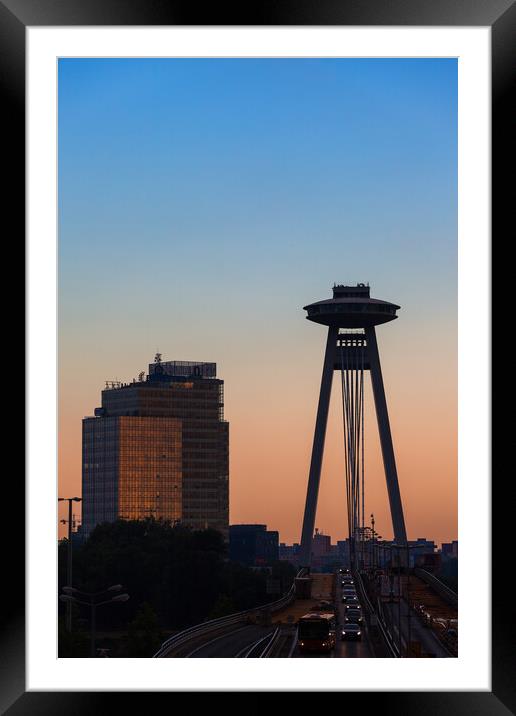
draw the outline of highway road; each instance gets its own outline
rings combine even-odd
[[[185,658],[226,657],[231,658],[244,657],[248,647],[256,641],[273,633],[275,628],[271,626],[267,627],[254,625],[244,625],[231,632],[217,636],[201,645],[194,648],[189,653],[185,654]],[[264,648],[267,642],[264,641]]]
[[[345,605],[342,604],[340,591],[341,591],[339,575],[337,575],[337,600],[338,610],[337,641],[336,648],[331,655],[335,658],[370,658],[374,656],[370,645],[367,618],[362,625],[362,641],[345,641],[341,640],[340,635],[342,628],[345,624]]]
[[[196,639],[190,644],[186,643],[176,655],[185,658],[207,658],[212,657],[233,658],[258,657],[269,643],[269,638],[276,632],[277,622],[267,626],[241,623],[232,628],[215,630],[214,635]],[[291,655],[295,658],[369,658],[390,656],[379,642],[378,636],[373,637],[370,633],[367,614],[362,603],[364,620],[361,626],[362,636],[361,641],[346,641],[341,639],[341,632],[345,624],[345,606],[342,602],[341,575],[336,575],[336,605],[337,623],[335,648],[330,653],[301,653],[296,647]],[[428,628],[412,612],[410,622],[410,639],[421,643],[424,656],[447,657],[451,656],[443,646],[433,632]],[[288,656],[293,643],[288,628],[280,626],[282,631],[271,656]],[[391,618],[393,637],[397,639],[399,619],[398,603],[384,603],[384,610]],[[403,641],[403,656],[405,652],[405,643],[409,641],[408,604],[402,599],[401,606],[401,618]],[[310,611],[309,604],[304,607]],[[253,645],[259,645],[253,650]],[[292,625],[290,631],[294,632]],[[329,598],[327,594],[322,595]]]
[[[400,620],[400,611],[401,613],[401,632],[406,643],[409,639],[409,627],[410,629],[410,639],[413,641],[420,641],[423,653],[440,658],[448,658],[452,656],[441,643],[439,639],[430,628],[426,627],[411,610],[410,615],[410,627],[409,624],[409,609],[406,602],[403,598],[399,606],[398,603],[384,603],[385,610],[390,614],[394,628],[394,637],[398,638],[398,627]]]
[[[336,574],[337,585],[336,590],[337,598],[337,637],[336,648],[328,653],[314,654],[316,653],[300,653],[296,647],[293,657],[298,658],[370,658],[374,656],[370,642],[369,635],[369,629],[367,623],[362,624],[362,641],[343,641],[340,637],[345,615],[345,606],[341,600],[341,575]]]
[[[342,603],[341,575],[336,575],[336,646],[330,653],[302,653],[296,648],[292,651],[295,641],[292,637],[296,634],[297,620],[317,602],[310,600],[300,601],[288,607],[292,613],[287,614],[288,618],[274,619],[270,625],[246,624],[243,620],[232,626],[221,626],[204,635],[200,633],[172,648],[170,655],[164,654],[165,658],[177,657],[188,658],[224,657],[229,658],[257,658],[272,643],[269,637],[277,633],[272,649],[267,651],[268,657],[323,658],[382,658],[391,656],[378,633],[372,632],[368,620],[369,616],[362,602],[362,612],[365,621],[361,625],[362,637],[360,641],[346,641],[341,639],[341,632],[345,624],[346,605]],[[441,643],[433,631],[424,625],[414,612],[410,612],[410,635],[407,603],[402,599],[399,607],[397,602],[383,603],[384,612],[391,624],[390,630],[397,644],[399,618],[401,613],[402,637],[402,656],[406,656],[406,645],[410,640],[421,644],[421,656],[447,658],[452,656]],[[324,583],[330,575],[314,574],[314,580],[320,592],[319,599],[333,600],[333,585]]]

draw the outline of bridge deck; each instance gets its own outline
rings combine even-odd
[[[333,601],[335,597],[335,574],[317,573],[312,573],[312,580],[311,597],[317,600],[322,600]]]
[[[446,603],[444,599],[433,590],[428,584],[418,577],[411,575],[408,587],[408,595],[410,603],[424,605],[424,610],[432,617],[447,620],[457,620],[457,608]],[[402,589],[405,596],[407,595],[407,581],[404,575],[402,579],[403,583]]]
[[[303,616],[309,612],[314,605],[318,603],[317,600],[312,599],[304,600],[297,600],[297,599],[284,609],[272,615],[272,623],[296,623]]]
[[[272,623],[295,623],[304,615],[309,612],[313,606],[324,600],[334,603],[335,595],[335,574],[312,573],[311,598],[302,600],[298,599],[280,611],[272,615]]]

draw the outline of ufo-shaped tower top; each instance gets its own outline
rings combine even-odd
[[[333,298],[312,303],[304,307],[307,312],[307,319],[324,325],[342,328],[365,328],[381,324],[396,319],[396,312],[401,306],[385,301],[371,298],[369,286],[361,283],[354,286],[334,285],[333,290]]]

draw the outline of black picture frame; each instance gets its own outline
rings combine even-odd
[[[514,176],[515,154],[510,148],[514,122],[514,106],[511,95],[516,66],[516,5],[513,0],[265,0],[260,3],[232,6],[215,3],[202,8],[194,3],[156,0],[0,0],[0,55],[3,101],[4,151],[8,180],[4,188],[4,218],[17,215],[11,236],[11,244],[24,245],[25,183],[25,33],[28,26],[119,25],[293,25],[490,26],[492,35],[492,234],[501,243],[509,227],[514,224],[514,181],[506,181],[505,177]],[[493,504],[497,514],[493,522],[493,554],[492,692],[354,692],[345,694],[347,708],[375,708],[403,714],[458,714],[500,716],[516,712],[516,676],[512,597],[508,579],[504,545],[512,541],[511,503],[504,500],[500,487],[496,482],[493,486]],[[154,699],[170,698],[170,693],[92,692],[25,692],[25,674],[24,547],[23,531],[19,518],[13,527],[4,521],[3,573],[16,588],[1,611],[0,708],[11,716],[26,714],[92,714],[113,713],[127,707],[136,708],[146,714],[158,707]],[[25,499],[23,482],[18,474],[10,482],[9,503],[15,505],[18,512]],[[8,148],[11,159],[6,158]]]

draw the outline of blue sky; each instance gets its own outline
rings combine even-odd
[[[80,255],[82,268],[92,266],[101,280],[100,257],[123,260],[126,269],[141,276],[141,263],[168,257],[184,269],[199,252],[228,280],[252,270],[270,273],[273,263],[278,273],[326,271],[328,261],[313,258],[314,249],[321,241],[336,260],[361,254],[359,243],[369,242],[367,275],[375,274],[375,261],[394,263],[398,271],[418,272],[418,258],[441,274],[443,251],[451,257],[450,276],[454,275],[455,245],[448,239],[456,224],[456,64],[455,60],[233,60],[70,60],[59,63],[59,139],[60,203],[61,257],[64,269]]]

